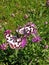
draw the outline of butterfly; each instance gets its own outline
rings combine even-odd
[[[6,34],[5,38],[6,38],[7,43],[9,44],[10,48],[14,49],[23,47],[23,45],[24,47],[27,42],[23,42],[27,39],[24,37],[18,37],[18,35],[14,36],[11,34]]]
[[[20,34],[26,35],[30,34],[34,32],[34,28],[35,30],[36,28],[35,24],[30,23],[26,25],[23,27],[19,27],[21,28],[16,29],[16,32]]]

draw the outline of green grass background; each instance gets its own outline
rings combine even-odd
[[[11,65],[15,65],[13,64],[18,65],[49,65],[49,58],[48,60],[49,56],[49,48],[45,50],[43,47],[43,46],[47,44],[48,46],[49,44],[49,5],[47,8],[46,4],[46,0],[0,0],[0,44],[4,42],[5,42],[4,35],[4,33],[5,29],[9,29],[12,30],[13,34],[18,27],[19,26],[24,26],[27,22],[31,21],[31,22],[35,23],[38,29],[38,32],[42,39],[43,40],[39,43],[33,43],[29,40],[28,39],[28,44],[27,45],[24,49],[20,50],[13,50],[13,52],[11,52],[11,49],[9,49],[5,51],[0,50],[0,62],[1,64],[0,65],[8,65],[9,62],[10,64]],[[26,13],[29,17],[26,19],[25,20],[24,16]],[[45,23],[47,20],[48,24],[46,25]],[[14,14],[14,16],[11,15]],[[15,52],[14,53],[14,54],[11,53]]]

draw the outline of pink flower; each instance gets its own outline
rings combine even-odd
[[[0,45],[0,49],[5,50],[7,49],[7,45],[8,44],[4,43]]]
[[[11,30],[7,30],[3,33],[6,35],[11,33]]]
[[[26,46],[27,40],[25,36],[23,39],[22,37],[22,41],[21,46],[22,48]]]
[[[32,35],[33,34],[37,34],[37,29],[33,29]]]
[[[42,39],[38,36],[37,36],[33,38],[32,41],[33,42],[40,42],[41,40]]]

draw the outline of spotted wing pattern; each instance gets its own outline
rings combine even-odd
[[[22,39],[20,38],[16,38],[11,34],[7,34],[6,37],[7,42],[9,43],[10,47],[14,48],[18,48],[21,44]]]
[[[25,26],[21,28],[16,30],[16,32],[20,33],[18,34],[24,34],[22,35],[33,33],[34,29],[35,28],[31,25],[26,25],[28,26]]]

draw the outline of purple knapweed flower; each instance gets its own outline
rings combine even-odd
[[[27,40],[25,36],[23,39],[22,37],[21,47],[24,48],[26,46]]]
[[[7,49],[7,45],[8,44],[4,43],[0,45],[0,49],[5,50]]]
[[[33,29],[32,35],[33,34],[37,34],[37,29]]]
[[[3,33],[6,35],[11,33],[11,30],[7,30]]]
[[[41,40],[42,39],[38,36],[37,36],[33,38],[32,41],[33,42],[40,42]]]

